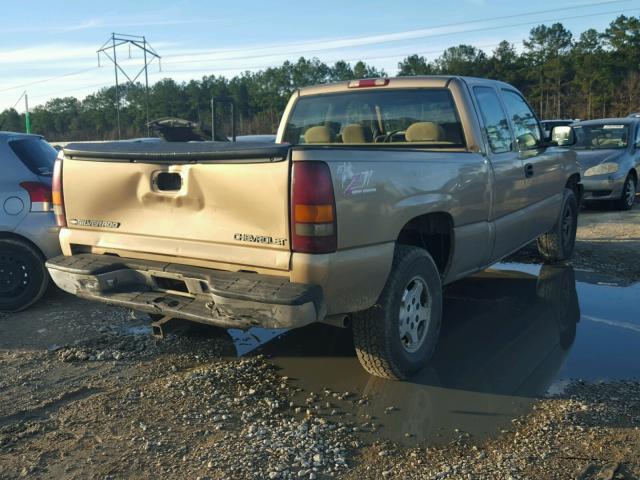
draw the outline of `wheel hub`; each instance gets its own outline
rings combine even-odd
[[[625,194],[626,200],[628,205],[633,205],[633,204],[635,200],[636,192],[635,183],[631,180],[629,181],[628,181],[626,190]]]
[[[414,277],[406,286],[402,296],[399,315],[399,334],[402,345],[407,352],[413,353],[420,349],[426,338],[430,320],[431,307],[425,282],[419,277]]]
[[[572,210],[569,205],[567,205],[564,212],[562,222],[562,240],[566,246],[571,240],[574,220],[573,218],[573,214]]]
[[[27,281],[26,269],[24,267],[18,260],[10,257],[2,257],[0,260],[0,294],[7,294],[13,292],[21,287],[22,285],[26,285]]]

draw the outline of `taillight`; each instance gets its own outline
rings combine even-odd
[[[64,206],[64,201],[62,183],[62,158],[58,157],[55,162],[54,166],[52,182],[52,194],[53,208],[56,219],[57,225],[61,227],[67,227]]]
[[[292,248],[293,252],[308,253],[327,253],[334,252],[337,248],[337,232],[335,199],[330,171],[327,163],[314,161],[293,162],[291,205],[291,228]]]
[[[48,185],[38,182],[23,182],[19,185],[28,192],[31,203],[30,212],[46,212],[51,211],[52,205],[52,198],[51,189]]]
[[[370,87],[385,86],[389,84],[389,78],[380,78],[378,79],[369,79],[353,80],[348,83],[348,88],[365,88]]]

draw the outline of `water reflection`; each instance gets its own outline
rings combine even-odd
[[[576,337],[576,324],[581,319],[573,268],[566,266],[543,266],[538,276],[529,273],[512,271],[488,271],[448,287],[445,293],[445,312],[440,343],[434,358],[427,368],[407,382],[394,382],[373,377],[364,372],[355,357],[349,331],[319,325],[289,332],[262,346],[258,351],[268,355],[307,392],[340,391],[356,392],[369,398],[365,405],[347,405],[350,412],[367,422],[370,415],[383,425],[381,432],[385,437],[407,442],[445,440],[462,432],[480,436],[509,426],[512,418],[526,410],[532,398],[543,395],[552,383]]]

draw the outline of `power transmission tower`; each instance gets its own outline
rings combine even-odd
[[[117,113],[117,118],[118,140],[121,136],[120,119],[120,105],[119,82],[118,72],[120,72],[132,86],[144,71],[145,79],[145,91],[147,130],[147,135],[149,132],[149,95],[148,66],[157,58],[159,66],[161,72],[161,57],[150,45],[146,40],[145,36],[132,35],[112,33],[111,37],[97,50],[98,60],[98,66],[100,66],[100,55],[103,54],[114,64],[115,84],[115,101]],[[129,48],[129,58],[131,58],[131,45],[143,51],[144,65],[132,79],[118,63],[117,56],[117,48],[126,44]]]

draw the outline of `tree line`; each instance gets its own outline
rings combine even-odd
[[[541,118],[578,118],[583,119],[624,116],[633,111],[640,111],[640,17],[620,15],[602,32],[592,29],[582,32],[577,38],[560,23],[537,26],[531,29],[520,52],[509,42],[503,41],[489,54],[473,46],[462,44],[448,48],[433,62],[420,55],[410,55],[398,63],[398,76],[449,74],[487,77],[511,83],[524,93]],[[216,109],[216,130],[230,134],[230,107],[225,101],[234,100],[237,116],[238,134],[274,133],[290,95],[298,87],[352,79],[384,77],[386,72],[362,61],[352,65],[342,60],[330,66],[315,58],[309,59],[302,57],[295,62],[286,61],[281,66],[242,74],[232,78],[210,75],[197,80],[178,83],[168,77],[150,86],[148,102],[150,119],[169,116],[184,118],[211,128],[211,96],[222,101]],[[101,89],[81,100],[74,97],[53,98],[43,105],[36,106],[31,113],[32,131],[43,135],[50,140],[93,140],[117,138],[115,86]],[[146,136],[146,94],[143,85],[120,86],[121,109],[120,114],[122,138]],[[24,115],[7,108],[0,115],[1,130],[24,131]]]

